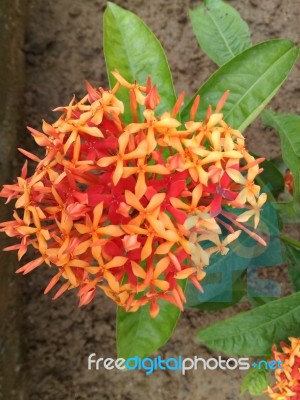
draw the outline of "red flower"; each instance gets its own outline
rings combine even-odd
[[[267,392],[271,399],[279,400],[283,400],[287,399],[292,400],[300,400],[300,338],[289,338],[290,345],[283,342],[281,344],[282,352],[278,351],[275,344],[272,349],[273,355],[273,359],[280,363],[280,366],[275,371],[275,375],[276,383],[272,387],[268,387]]]
[[[205,275],[203,268],[208,265],[210,255],[216,252],[227,253],[226,245],[235,239],[242,228],[262,243],[261,239],[241,224],[254,216],[256,228],[263,199],[254,179],[261,171],[258,166],[260,160],[254,160],[245,149],[243,136],[224,122],[220,111],[228,92],[218,103],[215,114],[210,107],[205,121],[194,121],[199,101],[197,96],[191,111],[191,119],[184,126],[175,118],[183,102],[182,94],[171,112],[155,115],[160,98],[157,89],[148,78],[146,86],[128,82],[115,70],[114,75],[118,82],[112,90],[96,89],[87,84],[88,94],[77,103],[74,97],[68,106],[55,109],[62,114],[53,125],[43,123],[42,132],[29,128],[35,142],[46,150],[43,159],[21,149],[22,153],[37,164],[32,176],[27,177],[27,163],[16,183],[4,186],[0,195],[9,201],[16,200],[13,220],[0,223],[1,230],[9,236],[18,238],[19,243],[4,250],[18,250],[19,260],[31,245],[36,251],[37,257],[16,271],[26,274],[45,263],[58,270],[44,292],[50,292],[62,279],[63,283],[54,296],[56,298],[69,289],[78,289],[79,305],[89,304],[100,287],[115,303],[132,313],[148,303],[152,318],[158,314],[161,298],[182,309],[185,298],[180,282],[187,278],[201,291],[200,281]],[[221,230],[217,216],[221,214],[240,230],[227,226],[230,234],[221,240]],[[129,91],[130,104],[124,104],[117,98],[120,85]],[[131,107],[132,123],[125,125],[122,115],[125,107]],[[230,207],[247,207],[246,212],[239,217],[229,211]],[[139,122],[137,106],[142,107],[144,119]],[[203,240],[210,242],[204,249],[201,244]]]

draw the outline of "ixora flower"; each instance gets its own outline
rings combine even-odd
[[[212,253],[228,254],[228,244],[237,239],[242,229],[264,245],[262,238],[242,224],[254,216],[254,228],[257,227],[261,207],[266,200],[266,194],[260,194],[260,187],[253,181],[262,170],[258,167],[262,159],[256,159],[247,152],[242,134],[225,123],[221,110],[228,92],[220,100],[214,111],[209,107],[204,121],[195,120],[200,98],[196,97],[190,113],[190,120],[182,126],[178,116],[184,96],[180,95],[173,109],[158,116],[155,111],[160,99],[158,91],[149,78],[145,86],[128,82],[115,70],[116,84],[112,90],[96,89],[87,84],[87,95],[77,103],[74,97],[68,106],[56,108],[62,114],[52,126],[43,121],[42,132],[29,128],[36,143],[46,149],[43,159],[20,148],[22,153],[37,164],[33,176],[27,176],[27,161],[16,183],[3,186],[0,196],[16,202],[12,221],[1,223],[1,230],[9,236],[18,238],[20,242],[5,249],[18,251],[19,261],[31,245],[38,257],[19,268],[17,272],[27,274],[43,264],[57,270],[44,292],[52,290],[62,279],[62,284],[54,296],[54,300],[67,290],[77,288],[81,306],[87,304],[94,298],[97,288],[101,289],[114,301],[130,313],[149,303],[152,318],[159,313],[159,300],[163,299],[182,309],[185,297],[181,282],[187,278],[199,289]],[[121,87],[129,92],[131,104],[124,104],[118,98],[118,92]],[[130,107],[133,121],[126,125],[121,118],[125,107]],[[229,211],[233,208],[246,209],[240,215]],[[142,111],[144,119],[139,123],[138,116]]]
[[[277,361],[281,361],[281,367],[275,370],[275,375],[276,383],[273,387],[268,387],[267,392],[271,399],[282,400],[296,400],[300,399],[300,338],[289,337],[290,345],[283,343],[280,344],[282,352],[278,351],[275,344],[272,349],[273,355],[273,359]]]

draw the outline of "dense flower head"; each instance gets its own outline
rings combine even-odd
[[[283,342],[280,344],[282,351],[278,351],[276,345],[273,346],[272,351],[274,360],[281,362],[280,368],[275,369],[275,375],[276,383],[272,387],[268,387],[267,392],[271,399],[280,400],[300,400],[300,338],[289,337],[290,345]]]
[[[81,306],[87,304],[94,298],[97,288],[101,288],[116,303],[130,312],[138,310],[140,306],[149,304],[151,317],[155,317],[159,311],[159,298],[170,302],[182,310],[185,298],[181,283],[187,278],[200,290],[210,256],[215,253],[227,254],[229,244],[236,239],[243,230],[264,245],[263,239],[243,224],[253,217],[255,230],[258,224],[261,207],[266,200],[266,194],[260,194],[260,188],[253,180],[261,171],[259,164],[263,159],[256,159],[246,150],[244,138],[240,132],[227,125],[220,112],[229,92],[224,94],[214,111],[209,107],[204,120],[196,119],[200,98],[196,97],[190,112],[190,120],[184,124],[180,123],[179,112],[185,96],[180,95],[173,109],[158,116],[156,110],[160,100],[158,91],[149,78],[145,86],[128,82],[115,70],[116,85],[110,90],[96,89],[87,84],[87,95],[78,102],[73,98],[68,106],[54,109],[62,114],[53,125],[43,122],[42,132],[28,128],[36,143],[46,149],[43,159],[20,148],[22,153],[37,164],[33,175],[27,176],[27,161],[16,183],[3,186],[0,196],[16,202],[12,221],[0,223],[1,230],[9,236],[19,238],[19,243],[5,249],[18,251],[19,260],[23,257],[29,245],[35,249],[37,257],[16,271],[26,274],[45,263],[57,270],[44,292],[49,292],[60,280],[64,281],[53,298],[59,297],[66,290],[77,288]],[[125,105],[118,97],[119,88],[128,90],[130,102]],[[128,109],[132,118],[129,124],[124,122],[124,110],[128,116]],[[234,208],[246,209],[239,216],[230,210]]]

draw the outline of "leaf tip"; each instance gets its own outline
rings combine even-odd
[[[121,9],[121,7],[116,4],[115,3],[111,1],[107,1],[107,4],[106,9],[112,11],[119,9]]]

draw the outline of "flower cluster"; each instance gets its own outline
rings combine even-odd
[[[271,399],[282,400],[300,400],[300,338],[289,338],[290,344],[280,343],[282,352],[278,351],[275,344],[272,349],[273,355],[273,359],[277,361],[281,361],[281,368],[277,368],[275,371],[276,384],[272,387],[268,387],[267,392]]]
[[[158,116],[155,111],[160,101],[158,91],[149,78],[145,86],[128,82],[115,70],[116,85],[111,90],[95,89],[87,84],[88,94],[77,103],[74,97],[68,106],[56,108],[62,115],[51,125],[43,121],[42,132],[28,128],[36,143],[46,149],[43,159],[20,148],[22,153],[37,164],[33,175],[28,176],[26,162],[16,183],[3,186],[0,196],[16,202],[12,221],[0,223],[1,230],[9,236],[19,238],[19,243],[4,250],[17,250],[20,260],[31,245],[38,256],[17,270],[25,275],[45,263],[57,271],[44,292],[48,293],[62,279],[63,283],[55,294],[55,299],[68,289],[77,288],[81,305],[89,304],[99,287],[120,306],[129,311],[134,311],[149,303],[151,316],[155,317],[159,311],[159,298],[170,302],[182,310],[185,298],[181,283],[187,278],[201,291],[200,281],[205,276],[204,267],[208,265],[210,256],[217,252],[226,255],[229,250],[228,244],[237,238],[243,230],[264,245],[264,240],[243,224],[254,216],[254,229],[258,226],[260,210],[267,197],[253,181],[261,171],[259,164],[263,159],[255,159],[246,151],[244,136],[224,122],[221,110],[228,94],[224,94],[214,112],[210,106],[203,121],[195,119],[200,99],[196,97],[190,112],[190,120],[182,125],[178,117],[185,95],[180,95],[173,109]],[[124,104],[117,96],[120,88],[128,93],[129,104]],[[230,208],[245,208],[244,212],[238,216]],[[125,124],[125,116],[131,118],[130,124]]]

